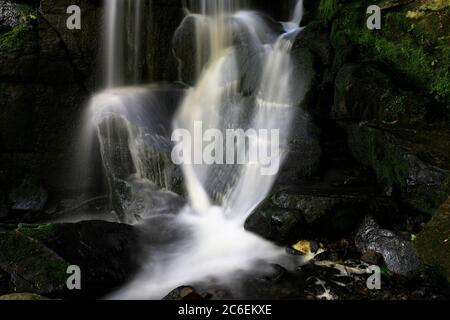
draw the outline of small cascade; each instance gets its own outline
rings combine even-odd
[[[175,85],[157,85],[134,87],[119,87],[139,83],[142,54],[142,39],[139,35],[143,27],[145,0],[107,1],[106,64],[107,90],[92,98],[88,116],[88,127],[95,132],[100,142],[100,149],[111,192],[112,206],[122,222],[143,224],[152,237],[172,235],[167,241],[158,240],[158,245],[151,244],[151,253],[141,271],[132,282],[114,294],[112,298],[135,299],[160,298],[177,286],[213,279],[226,285],[233,276],[251,271],[270,264],[287,262],[284,250],[244,229],[244,221],[269,194],[288,151],[292,122],[304,95],[305,79],[295,64],[291,52],[293,42],[299,32],[304,3],[299,0],[289,22],[279,22],[249,9],[249,2],[236,0],[197,0],[185,1],[186,16],[174,36],[174,53],[184,71],[179,73],[185,77],[188,69],[191,88]],[[180,183],[184,184],[187,206],[179,201],[180,197],[173,192],[182,193]],[[205,160],[205,154],[215,161]]]

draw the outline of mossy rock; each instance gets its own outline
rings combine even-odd
[[[381,126],[369,123],[346,124],[349,148],[355,159],[372,168],[378,180],[386,185],[391,186],[405,204],[417,210],[431,214],[445,201],[450,193],[450,156],[448,152],[450,145],[450,133],[443,130],[437,130],[409,129],[396,126]]]
[[[37,225],[23,224],[19,224],[17,231],[23,235],[30,237],[39,241],[42,241],[51,237],[54,235],[54,225],[48,224]]]
[[[380,70],[376,66],[368,64],[346,64],[340,70],[337,75],[335,83],[335,102],[332,111],[332,116],[336,119],[350,119],[356,121],[363,121],[376,120],[383,123],[393,123],[407,125],[414,125],[424,123],[431,115],[436,110],[430,111],[433,107],[427,98],[410,91],[402,90],[390,76]]]
[[[450,65],[449,21],[450,17],[450,2],[443,0],[435,0],[425,1],[421,0],[411,1],[350,0],[338,2],[332,15],[326,14],[324,18],[332,19],[332,30],[331,37],[333,44],[339,44],[341,37],[348,37],[358,49],[360,61],[378,63],[384,65],[405,82],[418,89],[424,94],[428,94],[444,105],[450,105],[450,79],[449,75]],[[368,5],[378,4],[382,10],[382,30],[369,30],[366,26],[366,10]],[[322,0],[321,6],[330,7],[324,5],[334,0]]]
[[[450,284],[450,196],[445,203],[440,208],[429,223],[424,228],[414,241],[415,248],[421,258],[426,264],[436,268],[447,280]]]
[[[0,51],[23,50],[32,35],[33,28],[37,22],[37,15],[35,11],[30,7],[26,5],[17,5],[15,8],[16,13],[15,22],[13,28],[5,33],[0,34]]]
[[[13,293],[15,294],[11,294],[0,296],[0,301],[38,301],[51,300],[43,296],[31,293]]]
[[[13,283],[16,287],[16,290],[33,292],[39,294],[44,294],[58,292],[62,291],[66,284],[68,263],[55,253],[39,242],[15,230],[4,233],[0,233],[0,268],[10,275]]]

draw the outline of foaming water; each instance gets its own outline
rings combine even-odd
[[[150,193],[158,190],[156,180],[161,179],[162,173],[148,173],[152,164],[143,157],[149,145],[158,150],[157,160],[171,146],[166,129],[158,129],[159,117],[153,114],[147,114],[148,107],[164,110],[166,105],[180,105],[172,117],[172,129],[185,129],[194,137],[185,148],[202,145],[203,136],[195,135],[195,123],[201,123],[204,129],[215,129],[223,133],[228,129],[279,131],[276,143],[279,151],[267,155],[271,162],[281,167],[288,149],[293,114],[303,98],[297,94],[295,85],[302,81],[302,74],[294,74],[295,67],[291,55],[292,44],[298,31],[303,12],[303,1],[298,1],[290,22],[280,23],[247,9],[247,1],[225,0],[200,0],[186,2],[187,16],[195,20],[195,43],[198,53],[208,52],[196,56],[196,84],[183,92],[180,103],[163,99],[156,88],[142,87],[111,89],[94,97],[91,104],[90,129],[97,132],[105,169],[111,173],[110,188],[114,190],[117,179],[129,184],[129,177],[151,184]],[[134,218],[135,211],[125,210],[120,214],[121,221],[135,223],[160,241],[148,244],[148,255],[135,279],[108,298],[114,299],[160,299],[177,286],[213,281],[227,286],[237,274],[247,274],[273,263],[289,265],[285,250],[243,229],[245,220],[268,195],[277,177],[276,173],[265,175],[261,173],[266,164],[259,159],[241,164],[182,164],[182,170],[188,203],[177,215],[154,214],[144,221]],[[118,1],[108,1],[108,33],[106,38],[110,52],[107,61],[107,86],[115,86],[124,82],[117,68],[120,58],[114,54],[120,34],[111,23],[121,20]],[[254,143],[263,150],[272,150],[275,142],[260,134]],[[249,148],[245,141],[232,141],[233,148],[248,153]],[[168,242],[159,240],[167,237],[166,228],[176,236]],[[139,52],[134,52],[134,68],[138,69]],[[136,22],[134,29],[139,30],[141,22]],[[139,10],[132,10],[137,20]],[[150,137],[159,141],[144,142]],[[134,9],[143,5],[136,1]],[[135,47],[140,47],[137,37]],[[123,168],[126,163],[130,164],[128,169]]]
[[[159,299],[174,289],[182,285],[193,285],[210,281],[214,281],[226,287],[230,285],[229,281],[238,274],[251,272],[263,263],[274,261],[281,263],[286,259],[284,251],[269,242],[265,241],[253,234],[246,231],[238,221],[229,219],[224,215],[223,208],[217,207],[210,207],[203,215],[186,207],[179,215],[176,222],[171,221],[178,227],[189,231],[189,237],[162,251],[152,248],[158,251],[157,255],[151,257],[139,275],[130,283],[120,291],[108,298],[115,299]]]

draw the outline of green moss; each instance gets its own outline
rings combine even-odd
[[[446,279],[450,282],[450,201],[450,197],[445,204],[441,207],[431,220],[419,234],[413,242],[415,248],[418,254],[426,264],[437,268]]]
[[[25,40],[30,29],[28,25],[24,24],[20,24],[8,32],[0,36],[0,50],[18,50],[23,49],[25,44]]]
[[[41,241],[47,239],[53,235],[54,233],[54,226],[50,224],[38,225],[19,224],[17,231],[22,234],[24,235]]]
[[[68,265],[65,261],[39,242],[16,231],[6,233],[0,233],[0,265],[2,269],[9,273],[14,273],[31,284],[38,292],[50,292],[56,290],[60,290],[64,287],[67,276],[66,272]]]
[[[351,1],[341,6],[333,22],[331,39],[336,43],[345,34],[359,49],[361,61],[388,65],[425,90],[427,94],[431,95],[437,100],[450,106],[450,48],[447,22],[450,15],[450,7],[448,1],[438,6],[430,2],[424,7],[423,1],[415,1],[407,6],[401,6],[390,9],[383,10],[382,30],[369,30],[366,26],[366,1],[359,2]],[[411,15],[414,9],[423,13],[418,17]]]
[[[370,166],[372,167],[376,175],[379,179],[383,180],[389,185],[397,185],[401,187],[405,186],[406,181],[407,167],[403,158],[394,145],[389,143],[386,146],[386,142],[380,140],[382,139],[379,135],[377,129],[368,127],[367,130],[367,143]],[[381,150],[380,146],[384,146],[383,150]]]
[[[20,24],[15,27],[11,30],[1,35],[0,36],[0,50],[19,50],[23,49],[28,39],[29,39],[30,31],[32,31],[33,27],[36,23],[38,18],[35,12],[31,7],[24,5],[18,5],[18,12]]]
[[[319,5],[318,14],[320,19],[328,21],[332,19],[336,13],[337,11],[338,5],[337,0],[321,0]]]

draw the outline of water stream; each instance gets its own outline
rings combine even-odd
[[[185,2],[186,16],[177,32],[182,32],[188,21],[194,21],[195,56],[192,60],[195,65],[194,86],[187,88],[142,85],[133,87],[124,86],[139,84],[142,39],[139,35],[144,20],[141,0],[128,1],[110,0],[106,2],[106,78],[107,90],[93,97],[86,120],[91,133],[97,132],[105,169],[109,174],[110,189],[115,190],[131,185],[131,197],[111,195],[123,210],[118,215],[121,221],[147,225],[150,232],[158,232],[155,227],[162,215],[160,211],[136,218],[136,192],[169,192],[174,172],[172,164],[169,155],[187,156],[173,151],[175,132],[188,132],[192,139],[178,141],[183,150],[192,150],[191,161],[181,161],[182,178],[186,192],[187,204],[176,215],[164,216],[167,226],[158,231],[175,234],[170,241],[156,246],[149,245],[149,256],[144,260],[141,272],[127,285],[110,297],[121,299],[138,299],[161,298],[176,287],[210,280],[229,286],[238,274],[254,271],[271,263],[283,263],[286,259],[284,250],[244,229],[244,222],[270,192],[288,150],[293,115],[301,101],[296,84],[303,82],[301,73],[297,75],[291,51],[303,14],[303,1],[299,0],[292,10],[290,21],[279,23],[248,9],[248,1],[230,0],[194,0]],[[250,155],[254,147],[265,152],[264,162],[259,158],[245,159],[241,162],[227,163],[227,154],[216,155],[219,149],[231,150],[238,154]],[[248,139],[224,141],[228,129],[257,133],[249,145]],[[200,148],[202,155],[206,148],[213,147],[217,163],[207,163],[197,160],[196,146]],[[207,139],[197,131],[199,123],[203,132],[209,129],[216,134]],[[131,65],[131,78],[126,74]]]

